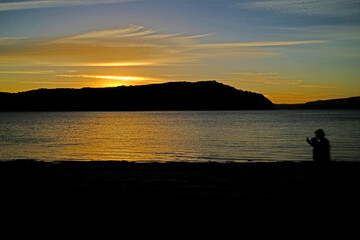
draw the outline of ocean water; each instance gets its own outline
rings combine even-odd
[[[212,112],[202,111],[154,112],[0,112],[0,160],[31,159],[46,161],[82,160],[87,161],[95,160],[136,161],[143,162],[152,161],[312,161],[312,149],[306,142],[306,137],[312,137],[316,129],[320,128],[324,129],[331,144],[331,151],[332,159],[338,161],[360,161],[360,111],[356,110],[277,110],[273,111],[218,111]]]

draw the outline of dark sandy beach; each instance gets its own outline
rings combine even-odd
[[[318,166],[311,162],[245,163],[145,163],[117,162],[63,162],[51,163],[21,160],[17,161],[0,162],[0,181],[2,192],[2,205],[9,218],[24,219],[36,217],[52,221],[66,218],[67,223],[77,224],[86,222],[100,224],[105,222],[113,224],[127,223],[152,232],[159,227],[176,230],[178,237],[189,229],[219,234],[219,229],[228,229],[223,234],[241,232],[242,239],[265,239],[271,236],[290,239],[302,239],[312,236],[336,236],[343,237],[357,234],[360,199],[358,192],[360,180],[360,163],[352,162],[333,162],[325,166]]]

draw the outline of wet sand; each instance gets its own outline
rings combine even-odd
[[[360,162],[333,162],[325,166],[318,166],[311,162],[245,163],[176,163],[86,162],[63,162],[51,163],[24,160],[18,161],[0,162],[0,182],[2,191],[1,204],[6,211],[7,217],[30,221],[35,216],[51,221],[57,222],[65,218],[67,223],[77,224],[84,223],[98,225],[135,226],[143,232],[159,234],[159,229],[176,231],[176,236],[180,237],[187,232],[212,235],[221,232],[222,236],[240,234],[243,239],[266,239],[270,236],[279,238],[296,239],[303,239],[311,236],[316,237],[337,236],[343,238],[357,234],[360,199],[358,192],[360,180]]]

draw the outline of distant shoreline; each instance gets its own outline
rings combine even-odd
[[[298,104],[274,104],[275,108],[278,109],[296,110],[305,109],[311,110],[312,109],[316,110],[321,109],[325,110],[327,109],[331,110],[350,109],[360,109],[360,97],[352,97],[348,98],[335,99],[325,100],[321,100]]]

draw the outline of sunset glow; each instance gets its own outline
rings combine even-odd
[[[61,75],[59,76],[66,77],[71,77],[86,78],[103,79],[113,80],[130,81],[135,81],[148,80],[150,80],[142,77],[126,76],[115,76],[97,75],[89,75],[83,74],[85,75]]]
[[[51,225],[60,229],[55,234],[76,228],[92,234],[96,230],[107,235],[115,230],[119,236],[125,230],[159,235],[176,229],[175,234],[189,238],[196,228],[201,236],[218,234],[221,240],[233,235],[241,239],[304,239],[320,236],[324,239],[347,239],[358,234],[359,197],[356,193],[360,177],[360,0],[47,0],[0,0],[0,179],[4,222],[20,231],[25,228],[41,233]]]
[[[125,85],[127,86],[130,85],[137,85],[155,83],[162,82],[160,81],[152,78],[148,78],[136,76],[118,76],[102,75],[80,74],[78,75],[58,75],[58,77],[72,78],[75,79],[98,79],[99,81],[93,83],[93,87],[113,87]]]
[[[0,3],[0,37],[0,91],[9,92],[17,92],[40,88],[50,88],[59,87],[66,88],[99,87],[169,82],[170,81],[198,81],[215,80],[239,89],[262,93],[275,103],[299,103],[314,100],[349,97],[360,95],[360,54],[359,50],[360,36],[360,10],[355,0],[333,1],[329,4],[311,0],[296,2],[287,0],[223,1],[166,1],[162,0],[142,1],[125,0],[45,1],[16,1]]]
[[[87,65],[87,66],[100,67],[124,67],[139,66],[143,66],[152,65],[155,63],[147,62],[110,62],[108,63],[92,63]]]

